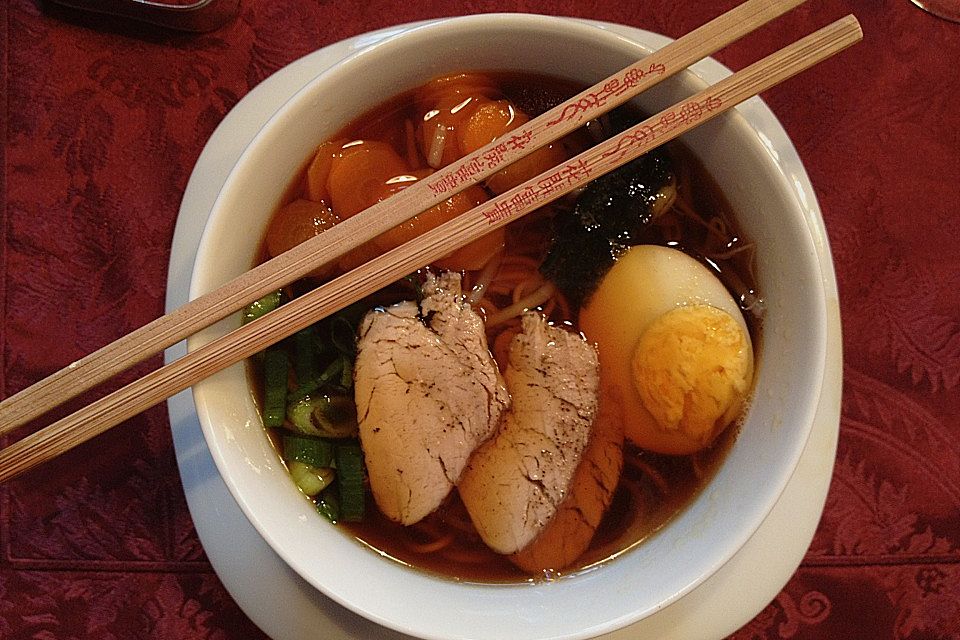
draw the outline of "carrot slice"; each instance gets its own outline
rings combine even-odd
[[[473,110],[470,117],[459,130],[459,145],[463,156],[507,134],[512,130],[529,121],[529,117],[506,100],[478,104]],[[486,181],[487,187],[496,194],[502,193],[562,162],[567,159],[567,154],[560,144],[550,144],[535,151],[491,176]]]
[[[486,199],[486,194],[478,187],[471,187],[426,210],[377,237],[378,245],[385,251],[392,249],[455,217],[460,213],[467,211]]]
[[[517,111],[509,101],[505,100],[480,102],[473,109],[468,119],[459,130],[458,140],[461,154],[465,155],[482,147],[519,125],[530,120],[521,112]]]
[[[277,256],[306,240],[325,231],[338,223],[339,219],[325,202],[316,202],[302,198],[293,201],[282,207],[273,217],[266,233],[265,242],[268,253],[272,256]],[[320,278],[328,277],[332,272],[333,264],[324,266],[309,274],[313,277]]]
[[[481,74],[457,74],[436,79],[416,93],[415,100],[422,118],[418,125],[420,151],[430,167],[439,168],[462,157],[456,133],[466,122],[477,105],[491,102],[490,97],[496,94],[496,90],[488,78]]]
[[[338,264],[345,271],[351,270],[375,258],[385,251],[383,243],[379,236],[349,251],[341,257]],[[376,200],[381,201],[387,198],[418,180],[426,177],[434,172],[429,169],[422,169],[389,178],[379,187],[376,196]]]
[[[377,194],[377,200],[381,201],[404,189],[414,182],[421,180],[433,174],[433,170],[429,168],[424,168],[410,171],[406,173],[388,178],[381,187]]]
[[[327,182],[331,167],[335,159],[340,155],[342,146],[346,143],[346,139],[325,142],[319,146],[306,172],[304,187],[304,195],[306,199],[318,202],[323,201],[329,201],[329,195],[327,191]]]
[[[462,157],[457,138],[457,131],[466,120],[470,112],[469,108],[476,98],[462,98],[458,97],[449,102],[440,102],[435,109],[428,112],[418,126],[420,151],[429,166],[436,169],[451,163]]]
[[[265,242],[268,252],[272,256],[276,256],[331,227],[339,221],[337,217],[326,203],[307,200],[302,198],[293,201],[282,207],[272,219],[265,237]]]
[[[486,185],[494,194],[501,194],[549,169],[558,165],[567,160],[568,156],[561,145],[553,143],[536,150],[487,178]]]
[[[340,257],[337,264],[343,272],[347,272],[368,262],[379,256],[382,252],[375,239],[373,239],[350,250]]]
[[[501,227],[459,248],[448,255],[434,262],[435,266],[444,270],[459,271],[474,271],[482,269],[493,257],[502,251],[505,245],[505,227]]]
[[[333,209],[342,220],[348,218],[378,202],[384,184],[390,179],[408,172],[407,166],[391,145],[379,141],[361,140],[344,144],[339,156],[334,158],[329,171],[327,187]]]
[[[425,112],[436,108],[443,103],[447,104],[448,108],[468,97],[491,97],[496,95],[497,91],[492,80],[484,74],[478,73],[459,73],[436,78],[419,89],[415,95],[414,100],[418,107]]]
[[[390,250],[450,220],[487,200],[487,196],[483,189],[477,186],[473,186],[422,212],[409,220],[378,236],[375,241],[382,251]],[[485,263],[503,248],[505,241],[505,232],[502,227],[462,247],[434,263],[438,267],[450,270],[474,270],[482,268]]]

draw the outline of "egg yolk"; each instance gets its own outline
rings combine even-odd
[[[658,317],[642,334],[633,352],[632,367],[634,387],[642,403],[664,435],[672,434],[678,442],[689,442],[698,448],[709,445],[717,435],[739,415],[748,392],[751,368],[751,350],[744,333],[737,321],[726,312],[708,305],[691,305],[677,308]]]

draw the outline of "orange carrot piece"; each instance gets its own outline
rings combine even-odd
[[[419,108],[425,112],[437,108],[444,103],[450,107],[460,102],[467,97],[493,97],[497,92],[494,83],[490,78],[481,73],[460,73],[435,78],[417,91],[414,99]]]
[[[266,232],[265,243],[268,253],[272,256],[276,256],[310,238],[323,232],[338,223],[339,219],[325,202],[316,202],[302,198],[293,201],[284,206],[274,215]],[[310,274],[314,277],[323,278],[332,274],[333,265],[325,265]]]
[[[417,125],[420,150],[429,165],[438,168],[459,159],[462,155],[456,133],[466,122],[478,104],[489,103],[496,90],[488,77],[481,74],[456,74],[438,78],[419,90],[414,99],[421,117]]]
[[[383,244],[378,237],[354,248],[341,257],[338,263],[342,270],[349,271],[377,257],[384,251]],[[377,201],[382,201],[397,192],[405,188],[415,181],[426,177],[434,172],[429,169],[421,169],[389,178],[381,185],[374,195]]]
[[[304,198],[317,202],[324,201],[329,201],[329,195],[327,191],[327,182],[331,166],[336,158],[340,155],[342,146],[348,140],[340,139],[341,140],[327,141],[320,145],[307,169],[304,184]]]
[[[334,158],[329,171],[327,187],[333,209],[342,220],[348,218],[378,202],[384,185],[390,179],[409,172],[407,166],[391,145],[381,142],[365,140],[348,143],[343,146],[339,156]]]
[[[350,250],[339,258],[337,264],[343,272],[347,272],[368,262],[369,262],[383,253],[375,238]]]
[[[518,110],[507,100],[481,102],[474,107],[468,119],[458,130],[458,140],[461,154],[465,155],[482,147],[519,125],[528,121],[527,116]]]
[[[487,144],[529,121],[529,117],[506,100],[478,104],[472,111],[470,117],[458,131],[461,154],[465,155]],[[568,158],[561,144],[554,143],[535,151],[491,176],[486,181],[487,187],[496,194],[502,193],[562,162]]]
[[[409,220],[378,236],[375,241],[382,251],[390,250],[444,223],[486,201],[488,197],[482,188],[473,186],[426,210]],[[455,251],[434,263],[438,267],[450,270],[476,270],[482,268],[487,261],[503,248],[505,240],[505,230],[500,228]]]
[[[567,155],[562,147],[555,143],[540,148],[536,150],[486,179],[486,186],[495,194],[501,194],[535,176],[567,160]]]
[[[486,199],[486,194],[479,187],[471,187],[426,210],[386,232],[380,235],[377,239],[379,246],[385,251],[392,249],[451,219],[460,213],[467,211]]]
[[[505,227],[500,227],[457,249],[450,254],[436,261],[434,265],[440,269],[455,271],[474,271],[482,269],[492,258],[504,249],[506,237]]]

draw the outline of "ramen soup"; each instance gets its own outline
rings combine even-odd
[[[266,428],[301,491],[316,503],[318,511],[377,552],[413,567],[467,581],[510,582],[565,575],[613,557],[655,533],[707,484],[734,440],[751,388],[761,306],[754,284],[752,245],[742,237],[716,185],[681,145],[649,153],[584,188],[454,252],[260,354],[251,366]],[[403,189],[575,94],[580,88],[553,78],[501,73],[445,75],[370,110],[319,147],[290,188],[288,202],[275,213],[264,238],[262,256],[266,260]],[[622,107],[421,214],[246,309],[247,321],[504,191],[640,120],[632,108]]]

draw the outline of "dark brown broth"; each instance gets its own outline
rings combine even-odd
[[[710,449],[695,456],[663,456],[626,446],[624,478],[589,550],[565,574],[599,563],[652,536],[686,506],[711,478],[736,438],[738,426],[731,426]],[[489,550],[474,532],[462,530],[468,519],[455,492],[439,510],[417,525],[407,528],[388,520],[375,508],[374,498],[368,493],[368,513],[363,522],[338,525],[382,555],[416,568],[459,580],[475,582],[514,582],[532,579],[504,557]],[[737,297],[741,290],[755,290],[751,255],[747,251],[719,261],[704,250],[706,227],[671,211],[650,228],[646,243],[675,245],[709,265]],[[706,217],[721,219],[734,237],[743,239],[718,186],[690,152],[676,142],[668,148],[686,177],[680,180],[680,196],[691,208]],[[512,73],[486,73],[507,98],[532,116],[575,94],[582,87],[566,81]],[[353,121],[330,138],[385,140],[403,149],[403,120],[414,117],[408,93],[390,100]],[[549,217],[535,214],[508,226],[508,250],[512,243],[530,246],[530,242],[540,242],[545,250],[548,243]],[[416,547],[453,533],[454,540],[444,554],[419,552]],[[749,313],[745,313],[756,353],[760,344],[760,322]],[[578,132],[567,141],[573,148],[585,144],[586,134]],[[291,200],[302,192],[302,177],[298,177],[289,190]],[[654,470],[654,475],[637,471],[643,465]],[[261,386],[254,375],[254,390]],[[666,491],[657,478],[664,479]]]

